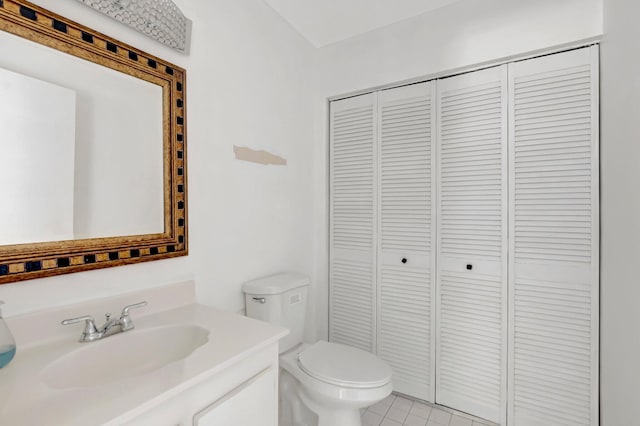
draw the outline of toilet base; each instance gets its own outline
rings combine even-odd
[[[337,425],[348,426],[361,426],[361,421],[360,414],[359,410],[350,410],[350,411],[327,413],[318,417],[318,426],[333,426]]]
[[[279,380],[279,421],[278,426],[318,426],[318,416],[309,409],[303,402],[298,395],[298,385],[293,377],[282,369],[280,369]]]
[[[317,415],[318,419],[317,426],[334,426],[338,425],[343,426],[361,426],[360,408],[350,408],[339,410],[334,407],[329,409],[328,408],[317,404],[303,393],[299,396],[303,403],[313,411]]]

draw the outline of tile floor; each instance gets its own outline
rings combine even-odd
[[[363,426],[491,426],[491,423],[476,419],[466,415],[460,415],[416,401],[392,394],[384,400],[368,408],[362,415],[362,422]]]

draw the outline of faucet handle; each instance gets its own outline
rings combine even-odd
[[[130,305],[125,306],[122,311],[120,319],[121,330],[124,331],[130,330],[134,328],[134,325],[129,315],[129,310],[131,309],[143,307],[149,303],[146,301],[141,302]]]
[[[129,310],[131,309],[143,307],[147,305],[149,303],[146,301],[143,301],[130,305],[125,306],[122,311],[121,316],[128,316],[129,314]]]
[[[91,316],[87,315],[87,316],[78,317],[76,318],[66,319],[61,322],[62,325],[68,325],[77,323],[85,320],[85,326],[82,334],[80,340],[81,342],[95,340],[100,334],[95,325],[95,319]]]

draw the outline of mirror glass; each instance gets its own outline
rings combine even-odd
[[[4,131],[0,143],[5,160],[0,168],[0,184],[5,208],[0,209],[0,245],[18,244],[151,234],[160,234],[165,231],[163,173],[163,94],[161,86],[5,32],[0,32],[0,127]]]

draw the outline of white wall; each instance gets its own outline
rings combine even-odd
[[[328,157],[327,138],[327,98],[388,84],[447,72],[454,70],[592,38],[602,34],[602,0],[484,0],[463,0],[432,12],[320,49],[313,68],[316,72],[314,101],[315,163],[315,191],[318,195],[315,201],[315,232],[314,279],[317,283],[317,320],[319,336],[327,336],[327,234],[327,161]]]
[[[604,18],[605,34],[601,48],[601,296],[601,426],[637,425],[640,421],[640,406],[637,401],[640,391],[640,280],[638,270],[640,255],[640,136],[640,57],[637,53],[637,42],[640,38],[640,27],[637,20],[640,15],[640,2],[626,0],[605,0]]]
[[[186,257],[66,275],[0,286],[0,299],[6,300],[5,312],[10,315],[107,295],[195,278],[198,301],[236,312],[245,306],[239,287],[245,280],[284,269],[294,269],[306,273],[311,273],[312,176],[311,124],[306,84],[312,48],[271,9],[260,0],[179,0],[175,2],[193,22],[191,54],[187,56],[165,47],[77,2],[72,1],[38,0],[37,3],[123,41],[187,68],[188,182],[190,255]],[[268,148],[288,159],[287,167],[263,166],[234,160],[233,144],[241,146]]]
[[[602,34],[602,0],[482,0],[462,0],[450,5],[405,21],[341,42],[330,45],[319,50],[318,65],[320,89],[332,96],[469,66],[593,37]]]

